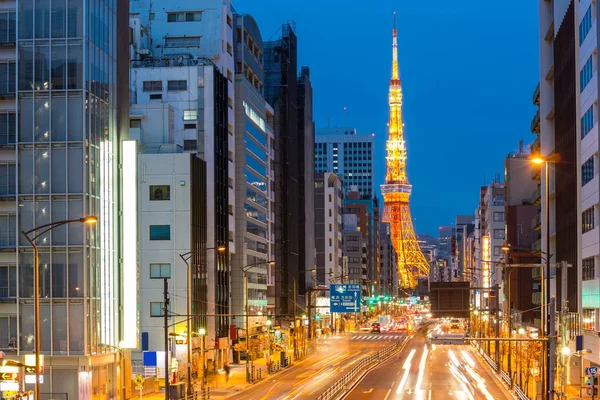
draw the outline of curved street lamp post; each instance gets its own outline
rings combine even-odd
[[[39,302],[40,298],[39,287],[39,257],[38,248],[35,242],[41,236],[58,227],[71,223],[75,223],[94,224],[98,222],[97,216],[88,216],[82,218],[59,221],[50,223],[25,231],[21,232],[34,249],[34,306],[35,330],[34,334],[35,340],[35,373],[36,377],[35,388],[35,398],[40,399],[40,356],[41,348],[40,317]]]

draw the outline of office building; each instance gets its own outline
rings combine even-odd
[[[343,183],[334,173],[315,173],[314,191],[315,217],[316,269],[315,282],[309,283],[313,287],[348,281],[348,271],[344,269],[343,258],[343,245],[342,241],[343,223],[342,209],[343,205]]]
[[[281,38],[264,43],[265,65],[265,98],[274,108],[274,148],[275,160],[273,168],[275,172],[275,257],[273,290],[268,293],[273,300],[274,313],[282,323],[296,315],[298,310],[294,310],[294,292],[302,298],[305,293],[307,276],[315,267],[314,232],[314,221],[312,215],[314,208],[314,183],[308,168],[314,168],[310,151],[313,134],[312,113],[312,94],[308,68],[302,68],[300,77],[297,76],[297,38],[292,25],[284,24],[281,31]]]
[[[367,267],[367,285],[369,296],[378,295],[380,291],[379,281],[380,273],[380,221],[379,202],[377,198],[364,198],[360,193],[356,187],[352,187],[345,198],[343,211],[344,215],[349,214],[353,214],[357,216],[358,224],[358,229],[366,240],[367,245],[366,249]]]
[[[380,223],[380,277],[382,292],[383,295],[395,296],[399,295],[398,256],[392,243],[390,227],[389,223]]]
[[[206,162],[207,229],[205,243],[190,243],[195,247],[187,250],[212,249],[223,246],[228,249],[224,252],[206,251],[206,274],[199,277],[208,284],[201,295],[207,297],[199,304],[205,304],[206,308],[197,310],[198,314],[212,316],[199,321],[207,331],[207,342],[217,344],[207,356],[215,361],[221,367],[227,358],[230,317],[230,259],[236,251],[235,212],[235,131],[234,100],[233,13],[229,1],[208,0],[200,2],[187,1],[176,3],[160,0],[152,2],[131,2],[131,25],[134,31],[132,37],[141,41],[131,47],[137,51],[136,59],[131,61],[131,92],[132,102],[142,114],[147,114],[154,105],[166,104],[172,106],[162,126],[173,125],[173,129],[164,129],[160,142],[176,144]],[[143,40],[142,31],[150,34],[150,39]]]
[[[248,279],[248,298],[249,316],[248,321],[251,328],[264,325],[268,312],[267,286],[272,284],[272,266],[269,262],[275,260],[274,237],[274,138],[273,124],[274,110],[264,99],[264,51],[262,37],[255,21],[251,15],[234,14],[235,98],[236,133],[235,138],[235,172],[236,192],[234,213],[236,224],[236,253],[232,258],[231,281],[231,324],[244,329],[245,321],[246,289],[243,269],[247,271]]]
[[[0,347],[7,359],[22,361],[22,356],[33,353],[35,348],[34,277],[34,252],[21,232],[50,223],[92,215],[99,219],[93,227],[74,222],[56,228],[38,238],[40,277],[40,348],[45,360],[41,393],[64,393],[73,398],[88,399],[93,394],[110,397],[125,391],[121,353],[103,345],[135,347],[137,343],[135,314],[135,293],[128,293],[121,283],[136,267],[135,253],[129,252],[122,241],[122,223],[135,219],[135,210],[123,210],[122,201],[129,200],[130,192],[122,192],[121,174],[132,171],[117,169],[123,160],[121,144],[127,139],[128,113],[127,88],[127,1],[90,2],[97,13],[94,22],[104,27],[103,36],[93,35],[86,22],[91,19],[92,9],[80,2],[64,3],[51,9],[49,3],[7,1],[2,4],[2,50],[0,56],[0,126],[0,279],[5,283],[0,291]],[[34,390],[33,383],[25,383],[23,389]],[[8,382],[3,382],[1,391],[10,389]]]
[[[474,223],[473,216],[469,215],[464,216],[456,215],[455,228],[456,233],[455,238],[455,252],[454,263],[452,267],[453,271],[453,275],[456,275],[454,279],[458,281],[466,281],[466,258],[467,244],[466,239],[474,229]]]
[[[355,186],[362,196],[368,198],[373,197],[374,179],[374,134],[357,134],[355,128],[345,127],[319,128],[315,137],[315,150],[314,154],[315,172],[332,172],[338,175],[344,181],[346,194]]]
[[[452,273],[452,267],[455,263],[456,243],[456,227],[453,225],[438,226],[438,244],[437,248],[438,266],[444,268],[438,268],[437,276],[435,277],[436,281],[452,281],[453,278]]]
[[[361,292],[363,296],[369,296],[370,290],[368,276],[368,261],[367,254],[368,240],[361,232],[359,224],[359,216],[356,214],[343,214],[343,251],[344,257],[347,261],[345,267],[347,271],[347,278],[344,283],[357,284],[361,284]]]

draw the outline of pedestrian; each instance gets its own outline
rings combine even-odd
[[[226,365],[225,363],[224,368],[226,375],[226,382],[228,382],[230,374],[230,367],[227,363]]]

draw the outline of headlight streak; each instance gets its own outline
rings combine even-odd
[[[424,350],[421,359],[419,366],[419,371],[417,381],[415,388],[415,392],[418,396],[421,390],[421,386],[426,366],[427,357],[429,352],[426,346],[424,346]]]
[[[401,393],[408,378],[409,372],[410,374],[411,361],[413,357],[416,352],[416,349],[412,349],[404,363],[402,368],[405,370],[404,374],[401,381],[398,386],[396,391],[396,395]]]

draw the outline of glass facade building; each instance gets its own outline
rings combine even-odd
[[[14,95],[14,111],[0,113],[0,147],[16,149],[14,163],[0,163],[0,196],[14,198],[15,212],[6,216],[8,224],[0,223],[0,247],[15,248],[14,264],[5,263],[0,258],[0,288],[6,275],[6,290],[0,289],[0,300],[11,299],[16,306],[7,317],[0,309],[0,323],[6,318],[9,323],[10,358],[17,359],[34,351],[34,251],[21,233],[48,223],[94,215],[99,223],[91,226],[75,223],[58,227],[37,239],[39,250],[41,349],[46,364],[41,393],[67,393],[69,397],[83,399],[117,395],[120,389],[118,374],[118,354],[99,344],[117,346],[123,334],[119,311],[120,285],[118,204],[120,195],[118,170],[120,141],[118,120],[127,117],[118,101],[122,94],[117,85],[117,53],[122,54],[123,45],[117,46],[117,7],[122,13],[128,3],[120,0],[25,0],[16,2],[16,11],[0,14],[0,34],[15,43],[15,60],[0,61],[0,98],[5,101]],[[53,357],[61,357],[61,368],[54,367]],[[33,384],[27,384],[26,389],[33,389]]]

